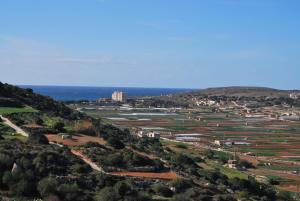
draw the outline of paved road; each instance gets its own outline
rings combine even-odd
[[[25,137],[27,137],[30,135],[27,133],[22,129],[18,126],[13,123],[7,118],[6,118],[1,115],[0,114],[0,118],[3,120],[4,124],[5,124],[10,127],[14,129],[16,132],[17,133]]]

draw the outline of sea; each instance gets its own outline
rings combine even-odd
[[[113,92],[119,90],[117,91],[122,91],[126,93],[128,97],[152,96],[158,96],[171,94],[191,91],[194,89],[172,88],[149,88],[127,87],[98,87],[76,86],[48,86],[26,85],[22,85],[19,87],[26,88],[31,88],[35,92],[43,95],[48,96],[56,100],[63,101],[69,101],[76,100],[74,101],[83,100],[87,100],[91,101],[96,100],[100,98],[110,98]]]

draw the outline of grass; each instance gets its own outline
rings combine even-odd
[[[0,107],[0,113],[1,115],[5,115],[15,113],[28,113],[37,112],[39,111],[32,108],[23,108],[7,107]]]
[[[254,148],[241,148],[240,151],[243,152],[253,152],[258,156],[276,156],[279,154],[277,153],[286,149],[282,149],[278,148],[279,149],[273,148],[275,149],[268,148],[264,149]]]
[[[237,170],[221,166],[220,171],[222,173],[228,177],[229,178],[234,178],[247,179],[248,177],[248,175],[247,174]]]
[[[280,166],[272,165],[270,166],[263,166],[263,168],[268,169],[274,170],[287,171],[299,171],[300,169],[300,167],[292,166]]]
[[[170,200],[173,198],[169,198],[157,195],[155,195],[151,198],[154,200],[159,200],[157,201],[166,200]]]
[[[15,131],[11,128],[7,126],[2,123],[0,123],[0,135],[5,139],[17,139],[23,142],[26,142],[27,138],[21,135],[15,133]]]
[[[162,145],[166,146],[169,145],[173,145],[177,147],[183,146],[187,148],[187,144],[182,142],[178,142],[166,140],[162,140],[162,138],[160,141]]]
[[[272,179],[277,181],[281,184],[286,183],[293,183],[294,181],[290,179],[283,178],[278,176],[272,175],[268,175],[267,177],[268,179]]]
[[[23,136],[19,134],[16,134],[12,135],[3,135],[4,139],[8,140],[12,139],[10,140],[16,139],[22,141],[22,142],[26,142],[27,141],[27,137]]]
[[[217,162],[212,160],[208,160],[206,161],[209,166],[214,167],[217,169],[219,169],[220,172],[225,175],[229,178],[234,178],[247,179],[248,177],[248,175],[247,174],[235,169],[233,169],[226,167],[223,166]]]

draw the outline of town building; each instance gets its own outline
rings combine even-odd
[[[116,91],[115,92],[114,91],[112,95],[112,99],[113,101],[122,102],[126,102],[127,96],[126,98],[126,93],[121,91]]]

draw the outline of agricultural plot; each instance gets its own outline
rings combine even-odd
[[[5,115],[15,113],[25,113],[38,112],[38,111],[32,108],[26,108],[28,107],[22,108],[6,107],[0,107],[0,115]]]
[[[184,145],[178,144],[169,141],[161,140],[162,143],[173,150],[189,154],[195,157],[199,155],[199,151],[204,147],[219,147],[213,143],[217,140],[221,141],[225,140],[230,142],[225,146],[221,145],[220,149],[224,149],[230,152],[235,152],[248,161],[252,161],[257,168],[254,173],[270,177],[280,174],[280,179],[286,181],[280,186],[287,186],[292,189],[291,185],[300,184],[300,180],[299,175],[290,175],[297,174],[300,169],[300,121],[283,121],[261,114],[242,116],[235,110],[223,112],[213,112],[208,108],[203,107],[199,109],[172,111],[172,115],[161,115],[161,111],[121,111],[117,110],[113,111],[88,111],[88,115],[92,113],[95,116],[100,117],[118,126],[130,128],[137,127],[141,128],[148,127],[153,130],[172,133],[172,137],[166,134],[162,134],[162,137],[180,141],[185,141],[184,139],[176,138],[176,134],[186,134],[191,138],[190,134],[199,134],[199,141],[190,141],[199,147],[197,151],[185,148]],[[219,167],[222,172],[230,177],[238,176],[242,178],[254,172],[240,174],[227,168]],[[250,157],[243,155],[249,153],[255,156]],[[148,114],[158,112],[158,115]],[[271,164],[268,166],[263,164]],[[160,128],[166,129],[164,131]]]

